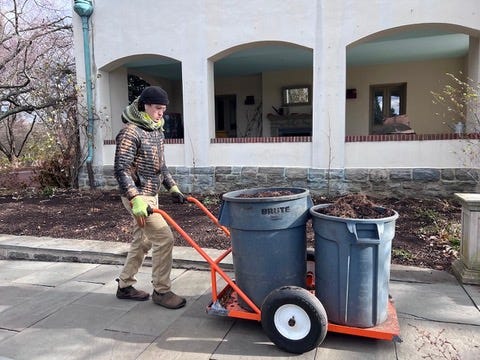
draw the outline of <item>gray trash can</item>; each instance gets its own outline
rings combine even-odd
[[[328,203],[311,207],[312,223],[315,234],[315,292],[317,297],[322,303],[326,310],[330,322],[343,325],[366,328],[378,325],[387,319],[388,306],[391,251],[391,244],[395,231],[395,221],[398,217],[398,213],[388,217],[377,219],[359,219],[343,218],[322,214],[317,211],[328,206]]]
[[[239,288],[260,308],[264,299],[271,291],[279,287],[288,285],[305,287],[306,275],[306,226],[309,216],[308,211],[313,204],[308,190],[301,188],[254,188],[224,193],[218,221],[229,228],[231,235],[235,280]],[[240,305],[246,307],[245,303],[240,299]]]

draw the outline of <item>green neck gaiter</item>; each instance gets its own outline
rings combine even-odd
[[[155,122],[147,113],[138,110],[138,98],[133,101],[130,105],[126,107],[122,113],[122,121],[125,123],[129,122],[147,130],[163,130],[164,121],[163,117],[159,122]]]

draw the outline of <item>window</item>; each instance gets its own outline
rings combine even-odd
[[[284,106],[295,105],[307,105],[311,104],[311,87],[307,85],[303,86],[287,87],[282,88],[282,98]]]
[[[399,115],[402,115],[406,113],[406,83],[400,84],[374,85],[370,86],[370,102],[371,106],[370,111],[370,127],[381,126],[386,118]]]

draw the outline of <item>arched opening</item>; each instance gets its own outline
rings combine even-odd
[[[399,134],[438,134],[452,132],[449,121],[439,116],[439,106],[434,104],[432,92],[438,91],[447,81],[446,73],[459,74],[468,74],[469,39],[472,34],[466,29],[445,24],[419,24],[391,29],[370,35],[347,46],[346,107],[346,135]]]
[[[230,138],[292,136],[311,136],[312,126],[313,56],[312,49],[285,42],[257,42],[237,46],[224,51],[210,58],[214,65],[215,121],[215,138],[222,138],[226,137]]]
[[[166,90],[169,95],[169,105],[165,117],[165,137],[168,139],[183,139],[184,132],[183,119],[182,71],[180,61],[163,56],[149,54],[151,55],[137,55],[131,56],[117,60],[101,68],[102,71],[108,72],[110,95],[110,103],[112,118],[112,129],[113,131],[112,138],[121,126],[120,115],[123,108],[139,96],[142,90],[146,87],[151,85],[160,86]]]

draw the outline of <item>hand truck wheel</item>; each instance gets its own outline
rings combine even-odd
[[[312,350],[321,344],[326,336],[328,323],[326,311],[320,301],[310,292],[304,288],[293,286],[287,286],[273,290],[265,299],[261,308],[261,322],[263,329],[271,341],[280,348],[288,352],[300,354]]]

